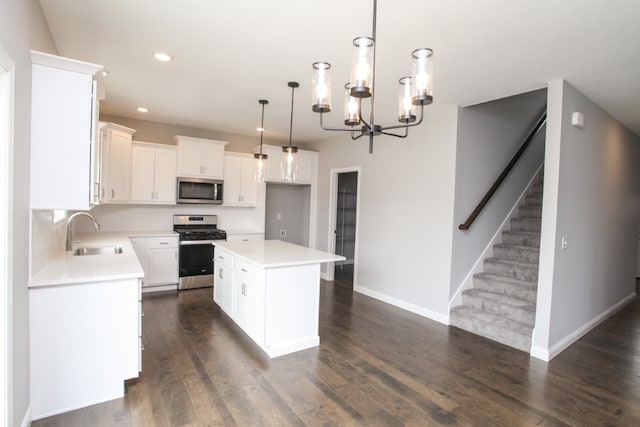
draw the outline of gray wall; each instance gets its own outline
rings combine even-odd
[[[457,226],[465,221],[522,144],[524,139],[537,120],[546,103],[546,89],[540,90],[461,109],[459,114],[456,159],[455,200],[450,298],[454,295],[471,269],[490,241],[537,169],[542,164],[544,157],[544,128],[532,143],[469,230],[463,231],[458,230]]]
[[[532,354],[544,359],[550,359],[586,332],[613,309],[635,296],[635,278],[637,258],[637,234],[640,212],[640,139],[564,80],[555,80],[550,83],[548,100],[549,116],[546,146],[541,250],[536,321],[533,337]],[[572,112],[582,112],[585,118],[585,127],[581,129],[571,126]],[[563,236],[568,238],[568,248],[563,250],[559,247]]]
[[[13,196],[11,202],[13,206],[13,222],[12,261],[13,287],[9,290],[10,320],[9,371],[10,375],[8,387],[9,400],[9,426],[19,426],[24,421],[30,404],[29,387],[29,331],[28,327],[29,309],[28,305],[29,227],[29,216],[30,133],[31,65],[29,50],[33,39],[33,47],[43,50],[55,48],[47,29],[42,27],[44,20],[38,3],[34,0],[2,0],[0,18],[0,44],[15,64],[13,140]]]
[[[265,239],[277,239],[305,246],[309,246],[309,227],[310,185],[295,185],[266,183],[265,229]],[[286,234],[284,238],[280,237],[280,230],[286,230]],[[277,218],[280,213],[280,219]]]
[[[318,172],[317,247],[327,251],[329,238],[333,238],[333,230],[329,229],[328,214],[331,169],[361,167],[360,179],[360,212],[358,218],[358,236],[354,290],[439,321],[446,322],[448,317],[448,293],[450,277],[455,168],[457,107],[426,108],[425,123],[411,130],[408,139],[398,139],[386,136],[376,136],[374,154],[368,154],[367,140],[352,141],[348,135],[341,135],[313,144],[313,149],[320,152]]]

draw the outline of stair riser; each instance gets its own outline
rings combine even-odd
[[[531,206],[542,206],[542,201],[543,195],[541,194],[532,193],[528,193],[525,198],[525,204]]]
[[[531,338],[530,334],[527,336],[520,334],[515,334],[510,331],[506,331],[494,328],[492,325],[479,321],[465,317],[459,317],[454,310],[450,319],[452,325],[478,335],[480,335],[503,344],[526,352],[530,352],[531,342]]]
[[[463,304],[498,315],[502,316],[508,319],[523,323],[533,327],[535,322],[535,311],[529,310],[525,308],[503,303],[499,301],[462,293],[462,300]]]
[[[485,260],[484,265],[484,272],[501,276],[509,277],[521,280],[533,282],[537,282],[537,276],[538,270],[537,265],[533,266],[515,266],[497,261],[489,260]]]
[[[510,283],[497,281],[474,276],[473,282],[474,284],[474,288],[495,293],[501,293],[510,296],[528,301],[532,303],[535,303],[537,299],[537,293],[535,288],[528,288]]]
[[[503,233],[502,238],[502,242],[507,244],[511,244],[524,246],[528,246],[534,248],[539,248],[540,242],[540,235],[538,234],[533,236],[529,234],[520,234],[511,232],[513,233]]]
[[[531,189],[531,193],[529,194],[538,194],[542,195],[543,194],[543,190],[544,184],[542,183],[537,183],[533,185]]]
[[[509,247],[507,248],[498,246],[494,246],[493,251],[494,257],[507,259],[531,263],[537,265],[539,261],[539,252],[538,248],[519,248]]]
[[[518,218],[530,218],[541,219],[542,213],[542,208],[537,206],[526,206],[526,205],[518,208]]]
[[[534,219],[527,219],[515,218],[511,220],[511,230],[518,231],[524,231],[535,232],[539,233],[541,229],[541,221]]]

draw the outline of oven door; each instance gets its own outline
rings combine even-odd
[[[214,250],[213,241],[180,241],[179,250],[179,289],[207,287],[213,286],[213,266]]]

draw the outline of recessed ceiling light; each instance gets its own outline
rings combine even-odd
[[[109,71],[105,69],[102,70],[102,75],[105,77],[109,75]]]
[[[148,108],[144,107],[137,107],[137,111],[143,113],[147,113],[149,111]]]
[[[162,52],[157,52],[155,53],[154,54],[154,58],[159,61],[164,62],[168,62],[172,60],[173,58],[173,56],[169,54]]]

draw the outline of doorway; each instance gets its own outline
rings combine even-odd
[[[332,209],[333,249],[336,254],[344,256],[346,260],[333,263],[333,279],[351,287],[354,285],[357,234],[359,170],[340,170],[332,173],[333,193],[332,197],[334,209]]]

